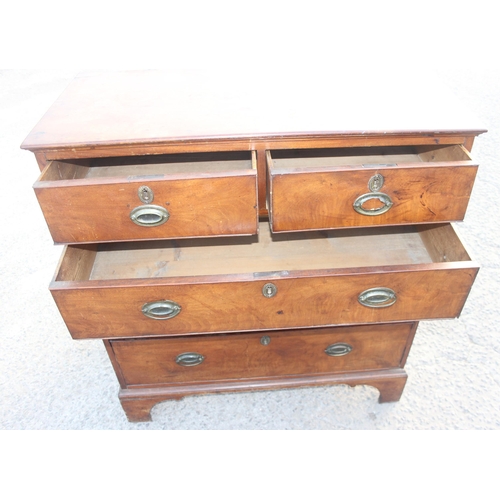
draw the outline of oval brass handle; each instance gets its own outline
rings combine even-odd
[[[158,226],[164,223],[168,220],[170,215],[168,211],[164,208],[160,206],[156,205],[143,205],[133,209],[130,213],[130,219],[136,224],[142,226],[149,227]]]
[[[354,210],[359,213],[363,215],[372,216],[380,215],[388,211],[393,205],[391,198],[385,193],[374,192],[370,192],[360,196],[354,201],[353,206]],[[378,199],[383,205],[378,208],[365,209],[363,206],[366,202],[373,199]]]
[[[396,302],[397,298],[396,293],[392,289],[383,287],[379,287],[366,290],[359,295],[358,298],[359,303],[367,307],[376,308],[381,308],[388,307],[392,305]]]
[[[176,358],[176,363],[182,366],[195,366],[200,364],[205,360],[204,356],[198,353],[192,352],[188,352],[180,354]]]
[[[151,302],[147,303],[142,306],[142,313],[146,316],[153,319],[164,320],[173,318],[181,312],[181,306],[175,302],[168,300],[159,301]]]
[[[348,354],[353,350],[352,346],[346,343],[336,343],[330,345],[326,348],[324,352],[329,356],[343,356]]]

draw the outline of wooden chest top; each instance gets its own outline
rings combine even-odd
[[[251,148],[252,141],[280,139],[384,134],[433,133],[476,135],[485,131],[481,124],[431,78],[403,75],[387,78],[382,75],[362,75],[321,72],[282,71],[263,75],[250,69],[246,73],[195,71],[131,71],[82,74],[72,82],[26,138],[21,147],[33,151],[91,148],[98,152],[99,148],[121,145],[164,145],[194,141],[245,140]]]

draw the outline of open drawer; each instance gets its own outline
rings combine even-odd
[[[268,181],[269,186],[268,203],[272,232],[280,232],[338,228],[355,226],[360,227],[453,221],[463,220],[466,211],[477,169],[467,150],[462,145],[432,146],[420,146],[339,148],[335,149],[301,150],[276,150],[267,152]]]
[[[450,224],[341,230],[328,232],[271,235],[267,224],[261,223],[259,237],[103,244],[87,246],[67,246],[50,289],[69,331],[74,338],[103,338],[266,330],[416,320],[435,318],[450,318],[459,316],[479,267],[473,263]]]
[[[146,240],[208,236],[256,234],[258,226],[257,197],[257,176],[255,152],[239,152],[159,155],[82,160],[53,161],[48,164],[35,184],[34,189],[55,243],[83,243],[107,241]]]

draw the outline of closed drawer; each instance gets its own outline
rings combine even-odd
[[[110,244],[66,247],[50,289],[73,338],[102,338],[281,329],[457,317],[461,311],[478,269],[465,250],[451,225],[358,229],[287,235],[271,235],[267,224],[261,223],[259,237]]]
[[[147,240],[208,236],[256,234],[257,230],[257,186],[256,161],[254,152],[236,153],[209,153],[148,156],[50,162],[35,184],[34,189],[55,243],[82,243],[108,241]]]
[[[125,386],[196,382],[294,375],[348,372],[402,367],[411,344],[416,325],[412,323],[328,328],[323,329],[224,335],[212,335],[166,339],[120,340],[110,342],[114,364],[121,380]]]
[[[267,156],[269,183],[269,208],[271,225],[274,232],[340,228],[353,226],[360,227],[453,221],[463,220],[466,211],[477,169],[467,150],[461,145],[445,146],[420,146],[344,148],[321,150],[268,151]]]

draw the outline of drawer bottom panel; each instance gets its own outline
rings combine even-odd
[[[227,380],[380,370],[403,367],[418,323],[402,323],[299,330],[193,336],[188,337],[112,340],[106,342],[111,360],[123,389],[138,386],[158,386],[164,384],[177,384]]]

